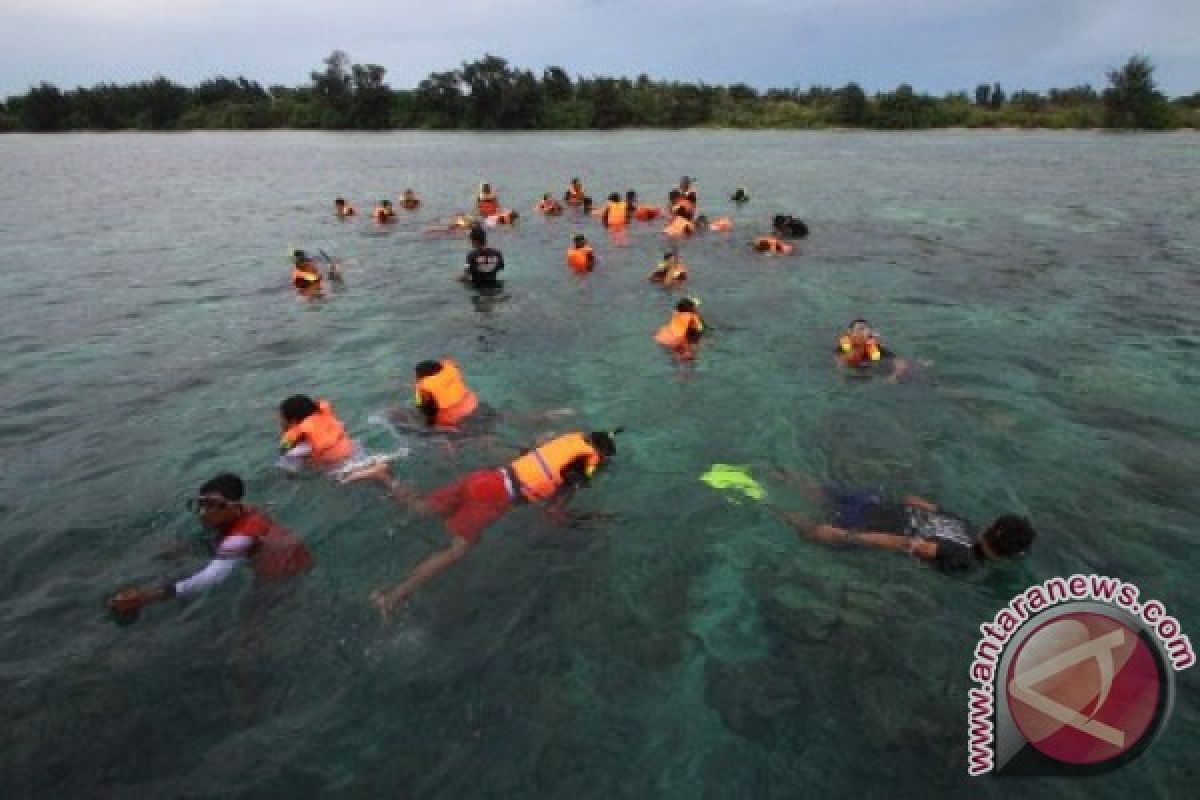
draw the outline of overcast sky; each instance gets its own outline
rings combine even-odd
[[[1083,83],[1104,87],[1106,69],[1123,64],[1132,53],[1145,53],[1155,63],[1160,87],[1170,96],[1200,92],[1200,0],[722,0],[449,0],[304,3],[285,0],[0,0],[0,96],[21,93],[44,79],[63,88],[146,79],[158,74],[189,85],[214,75],[243,76],[268,84],[301,85],[332,49],[344,49],[355,62],[381,64],[393,88],[410,88],[432,71],[446,70],[489,52],[536,71],[558,64],[574,75],[637,76],[725,84],[744,82],[760,88],[843,84],[855,80],[871,92],[907,82],[922,91],[972,90],[980,82],[999,81],[1006,89],[1063,87]]]

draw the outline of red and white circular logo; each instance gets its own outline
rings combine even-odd
[[[1007,678],[1007,700],[1012,719],[1027,742],[1046,756],[1067,764],[1086,765],[1102,763],[1126,754],[1154,731],[1164,690],[1159,658],[1138,632],[1116,618],[1101,613],[1080,611],[1063,614],[1037,628],[1021,643],[1009,666]]]

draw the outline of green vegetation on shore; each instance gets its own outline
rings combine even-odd
[[[934,97],[903,83],[894,90],[868,95],[856,82],[844,86],[757,90],[744,84],[725,86],[606,77],[572,78],[560,67],[548,67],[540,75],[511,67],[505,59],[489,55],[450,71],[432,73],[413,90],[395,90],[387,85],[383,66],[352,64],[344,52],[334,51],[303,87],[264,86],[245,78],[216,77],[190,88],[161,77],[125,86],[106,84],[64,91],[46,82],[0,104],[0,131],[250,129],[286,128],[340,130],[426,129],[457,130],[608,129],[626,127],[830,128],[921,129],[948,127],[972,127],[1169,129],[1200,126],[1200,92],[1169,101],[1156,87],[1151,61],[1139,55],[1108,73],[1109,87],[1100,93],[1088,85],[1039,92],[1023,90],[1006,93],[998,83],[980,85],[973,91]]]

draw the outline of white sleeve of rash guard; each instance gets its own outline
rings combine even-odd
[[[245,561],[254,542],[253,536],[233,535],[224,540],[213,559],[201,570],[190,577],[175,583],[174,587],[176,596],[192,594],[208,589],[220,583],[230,576],[240,563]]]

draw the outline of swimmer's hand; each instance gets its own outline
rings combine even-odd
[[[149,590],[143,590],[133,587],[128,587],[119,591],[110,598],[107,605],[115,620],[120,624],[124,625],[133,623],[137,618],[141,609],[147,605],[166,598],[167,592],[161,589]]]

